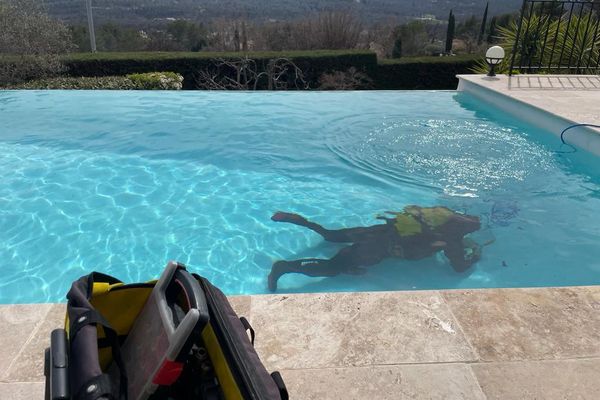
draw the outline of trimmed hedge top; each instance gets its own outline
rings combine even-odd
[[[416,57],[407,57],[392,59],[386,59],[378,61],[382,65],[411,64],[421,63],[422,64],[443,64],[464,63],[475,62],[480,60],[484,57],[482,55],[470,54],[465,55],[449,56],[438,56]]]
[[[259,52],[108,52],[86,53],[73,53],[68,55],[63,58],[64,62],[77,61],[85,61],[96,60],[100,61],[117,60],[162,60],[185,59],[216,59],[214,58],[228,59],[246,57],[254,59],[293,58],[311,58],[332,57],[352,55],[364,55],[376,57],[375,53],[365,50],[311,50],[313,51]]]
[[[218,60],[236,60],[247,57],[256,61],[256,66],[261,72],[268,68],[270,60],[282,58],[291,59],[302,71],[306,82],[313,88],[319,87],[321,76],[338,71],[343,72],[352,69],[371,78],[375,89],[455,89],[457,84],[456,74],[470,73],[482,59],[482,55],[469,55],[434,57],[408,57],[378,61],[375,53],[363,50],[320,50],[314,51],[262,52],[124,52],[102,53],[78,53],[63,57],[67,70],[66,75],[73,77],[111,77],[158,71],[172,71],[184,77],[183,87],[187,89],[202,88],[198,83],[198,71],[219,70]],[[219,73],[228,75],[232,73],[223,68]],[[7,61],[9,57],[0,56],[0,62]],[[265,85],[259,85],[258,89],[266,89]],[[97,85],[91,79],[88,84]]]
[[[307,83],[312,87],[317,87],[320,77],[325,73],[333,71],[345,71],[352,67],[363,73],[370,75],[377,70],[377,58],[375,53],[362,50],[336,51],[329,50],[317,51],[269,52],[240,52],[236,53],[206,52],[160,52],[116,53],[82,53],[69,55],[63,59],[70,76],[115,76],[156,71],[173,71],[184,76],[184,89],[194,89],[198,87],[197,74],[201,71],[214,69],[219,59],[234,60],[247,57],[256,61],[258,72],[266,70],[269,60],[283,58],[291,59],[301,70]]]
[[[379,64],[375,78],[376,89],[393,89],[412,90],[416,89],[439,90],[453,90],[457,88],[458,82],[456,75],[471,73],[472,68],[481,60],[481,56],[477,55],[468,55],[464,56],[430,57],[406,58],[385,61]]]

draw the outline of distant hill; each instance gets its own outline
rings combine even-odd
[[[402,19],[420,17],[430,15],[445,20],[451,8],[459,20],[473,14],[478,16],[482,14],[487,0],[92,0],[95,19],[100,23],[110,21],[131,25],[137,25],[163,21],[172,18],[182,18],[200,21],[207,21],[217,18],[245,18],[251,20],[282,20],[299,18],[326,10],[353,10],[367,22],[376,22],[391,19]],[[50,13],[68,23],[83,23],[85,19],[85,0],[44,0]],[[518,11],[523,0],[492,0],[489,5],[491,15]]]

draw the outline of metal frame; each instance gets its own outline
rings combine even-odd
[[[596,74],[600,72],[600,0],[523,0],[515,42],[513,47],[509,71],[509,75],[528,73]],[[582,19],[589,17],[593,21],[584,27],[580,26]],[[569,51],[565,51],[567,40],[572,40],[574,44]],[[566,25],[565,36],[560,38],[558,32]],[[537,24],[529,23],[536,16],[540,18]],[[573,38],[580,38],[580,43]],[[593,56],[595,51],[598,56]],[[545,59],[545,55],[550,58]]]

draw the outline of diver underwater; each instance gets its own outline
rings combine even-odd
[[[455,272],[464,272],[480,259],[482,246],[465,236],[481,229],[480,217],[460,213],[443,206],[425,207],[411,205],[406,207],[400,212],[386,211],[384,215],[378,215],[377,219],[384,220],[386,224],[330,230],[297,214],[278,211],[270,218],[276,222],[284,222],[305,227],[319,234],[327,241],[337,243],[351,243],[329,259],[307,258],[288,261],[276,261],[272,266],[268,279],[268,287],[271,292],[276,291],[279,278],[285,274],[298,273],[313,277],[331,277],[341,274],[361,275],[366,272],[366,267],[375,265],[388,258],[415,260],[429,257],[441,251],[448,259]]]

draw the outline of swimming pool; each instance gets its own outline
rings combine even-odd
[[[266,277],[274,260],[307,257],[330,257],[341,248],[300,227],[272,222],[269,217],[277,210],[295,211],[331,228],[375,224],[375,215],[386,210],[399,210],[408,204],[440,205],[482,216],[484,228],[474,236],[481,242],[496,240],[483,250],[483,259],[467,273],[456,274],[442,255],[418,261],[389,260],[369,269],[367,275],[319,278],[288,274],[279,281],[280,292],[348,291],[600,284],[600,160],[587,153],[558,154],[560,141],[552,135],[498,113],[461,92],[204,92],[0,91],[0,303],[62,301],[73,279],[96,269],[130,282],[155,278],[168,260],[177,258],[230,294],[267,293]]]

